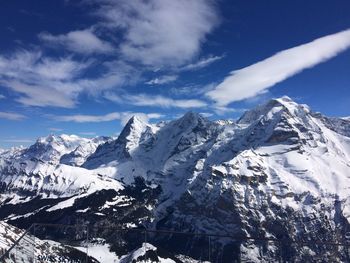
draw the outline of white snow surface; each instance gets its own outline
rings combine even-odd
[[[114,253],[110,251],[110,245],[106,244],[102,239],[97,241],[99,241],[100,242],[90,243],[88,244],[88,248],[87,250],[86,243],[84,243],[85,247],[82,246],[78,247],[74,247],[77,249],[87,254],[102,263],[118,263],[119,261],[119,257]]]
[[[144,256],[147,251],[156,251],[157,249],[156,247],[151,244],[147,243],[143,243],[141,248],[136,249],[128,254],[129,255],[122,256],[120,259],[120,263],[139,262],[149,263],[154,262],[149,259],[143,260],[139,259],[143,256]],[[167,258],[163,258],[158,256],[158,262],[163,263],[175,263],[175,261],[171,259]]]

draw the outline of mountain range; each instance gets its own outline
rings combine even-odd
[[[211,121],[197,113],[189,112],[179,119],[155,124],[148,123],[138,116],[132,117],[117,138],[107,137],[83,138],[73,135],[51,135],[38,139],[32,146],[0,150],[0,220],[10,228],[24,229],[35,223],[66,224],[81,224],[97,229],[137,229],[166,230],[193,233],[202,233],[231,236],[236,238],[212,238],[210,247],[210,262],[273,262],[280,259],[287,262],[350,262],[349,251],[344,247],[327,247],[321,243],[342,243],[350,240],[350,118],[328,117],[313,111],[306,105],[299,104],[287,97],[272,100],[244,113],[237,121],[227,120]],[[95,232],[95,237],[101,239],[121,262],[140,262],[147,257],[163,262],[196,262],[202,259],[203,236],[193,236],[185,241],[176,234],[151,235],[143,244],[133,235],[116,235],[111,231]],[[62,238],[56,233],[51,233],[50,237],[57,247]],[[268,244],[260,240],[269,239],[283,240],[280,244]],[[37,238],[48,239],[44,230]],[[94,261],[109,262],[96,256]],[[4,226],[0,234],[4,235]]]

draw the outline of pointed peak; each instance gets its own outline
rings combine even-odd
[[[136,115],[132,115],[126,123],[124,129],[127,127],[136,126],[134,125],[141,126],[145,126],[148,122],[147,117],[142,115],[143,114],[134,114]]]
[[[128,129],[130,129],[132,127],[136,128],[138,127],[142,127],[146,125],[147,124],[147,120],[141,116],[139,115],[133,115],[127,122],[123,130]]]
[[[146,128],[147,124],[146,120],[141,116],[139,115],[133,115],[128,121],[124,127],[117,140],[126,140],[126,139],[131,133],[141,134],[144,129]]]
[[[129,120],[128,123],[131,122],[144,122],[145,121],[144,118],[143,118],[139,115],[135,114],[137,115],[133,115]]]

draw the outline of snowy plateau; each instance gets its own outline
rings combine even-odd
[[[72,135],[52,135],[39,139],[32,146],[0,150],[0,251],[5,251],[25,229],[36,223],[89,226],[90,238],[72,241],[76,237],[76,233],[65,231],[65,236],[50,228],[36,232],[36,241],[33,250],[39,258],[54,252],[52,259],[37,262],[58,262],[61,257],[71,258],[72,262],[86,253],[85,244],[89,243],[88,262],[243,262],[350,262],[349,247],[324,244],[350,243],[350,119],[330,117],[311,111],[308,106],[299,104],[285,96],[268,102],[244,113],[237,121],[211,121],[196,113],[190,112],[177,120],[150,124],[135,116],[131,118],[117,138],[99,137],[88,139]],[[159,234],[155,232],[144,238],[130,232],[119,232],[115,229],[142,229],[210,234],[225,236],[211,238],[209,246],[206,236],[196,235]],[[268,243],[265,239],[281,240],[281,243]]]

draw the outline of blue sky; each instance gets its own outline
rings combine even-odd
[[[61,0],[46,0],[26,1],[12,0],[0,2],[0,29],[2,34],[0,44],[0,147],[8,147],[21,144],[28,145],[38,137],[53,133],[77,134],[83,136],[114,135],[119,132],[128,118],[134,114],[141,114],[152,122],[173,119],[190,110],[202,113],[213,119],[239,117],[243,111],[273,97],[287,95],[299,102],[309,104],[313,110],[332,116],[350,116],[350,4],[349,0],[317,1],[285,0],[252,1],[212,0],[83,0],[79,1]]]

